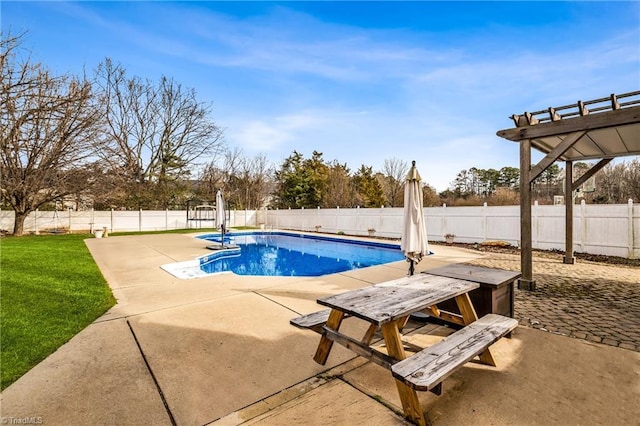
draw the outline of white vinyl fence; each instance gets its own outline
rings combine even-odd
[[[381,237],[400,239],[403,208],[336,208],[328,209],[245,210],[228,212],[228,227],[251,226],[269,229],[282,229],[350,235],[373,235]],[[60,212],[40,211],[30,214],[25,223],[24,233],[89,232],[106,227],[112,232],[210,228],[216,225],[211,221],[188,221],[186,211],[86,211],[78,212],[69,210]],[[576,252],[617,256],[628,258],[640,258],[640,204],[635,204],[630,200],[628,204],[616,205],[588,205],[583,203],[574,207],[574,245]],[[469,243],[501,240],[516,246],[520,244],[520,223],[519,206],[493,206],[445,207],[430,207],[424,209],[429,239],[433,241],[444,241],[444,234],[455,234],[455,241]],[[532,206],[532,242],[534,248],[564,250],[565,206],[539,205]],[[3,209],[0,213],[0,229],[12,232],[15,212]]]

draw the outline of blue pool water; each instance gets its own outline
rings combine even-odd
[[[398,245],[381,243],[358,241],[347,241],[335,238],[303,235],[280,232],[271,233],[237,233],[226,235],[225,244],[232,244],[240,248],[216,252],[200,259],[200,269],[207,273],[230,271],[239,275],[290,276],[318,276],[397,261],[406,259]],[[210,241],[220,243],[220,234],[213,234],[197,237]]]

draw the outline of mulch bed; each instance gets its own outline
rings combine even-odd
[[[520,248],[514,246],[501,244],[494,244],[490,242],[486,244],[478,243],[455,243],[447,244],[436,242],[430,242],[430,244],[445,245],[463,248],[483,252],[488,252],[508,254],[520,255]],[[640,267],[640,259],[629,259],[615,256],[597,255],[585,253],[574,253],[574,256],[579,260],[616,265],[634,267]],[[546,250],[532,249],[534,256],[553,258],[562,258],[565,253],[560,250]]]

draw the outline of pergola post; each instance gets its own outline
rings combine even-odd
[[[573,165],[573,161],[565,161],[565,190],[564,188],[565,195],[565,255],[562,261],[566,264],[575,264],[573,240]]]
[[[521,269],[522,275],[518,282],[518,289],[531,290],[535,290],[536,286],[533,279],[532,258],[532,220],[531,197],[531,184],[530,180],[531,172],[531,139],[522,139],[520,143],[520,207],[521,225],[520,229],[521,261]]]

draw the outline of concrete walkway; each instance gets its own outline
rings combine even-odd
[[[197,425],[282,424],[403,425],[399,398],[389,372],[336,345],[326,366],[318,366],[312,359],[319,335],[289,325],[290,318],[319,309],[316,298],[404,276],[408,268],[405,261],[316,278],[247,277],[225,274],[193,280],[180,280],[160,269],[161,264],[189,260],[207,252],[202,241],[186,235],[167,234],[86,240],[88,246],[118,300],[117,305],[2,393],[2,417],[8,423],[24,423],[27,418],[53,425],[95,424],[99,425],[160,424]],[[503,339],[494,346],[498,368],[471,363],[445,381],[442,396],[419,393],[427,416],[431,424],[622,424],[637,425],[640,414],[640,355],[636,340],[620,340],[616,346],[596,343],[590,339],[577,339],[520,326],[512,339]],[[490,262],[495,255],[443,246],[432,246],[434,253],[418,265],[418,272],[454,262],[470,262],[500,267],[511,265]],[[597,281],[605,278],[625,288],[627,284],[615,275],[618,268],[602,266],[603,270],[587,278]],[[543,296],[529,312],[552,317],[555,308],[546,304]],[[522,323],[529,323],[518,310],[529,297],[517,293],[516,311]],[[411,338],[422,339],[423,324],[411,323]],[[344,325],[356,329],[364,326],[352,317]],[[639,324],[633,310],[624,319]],[[626,272],[637,275],[637,268]]]

